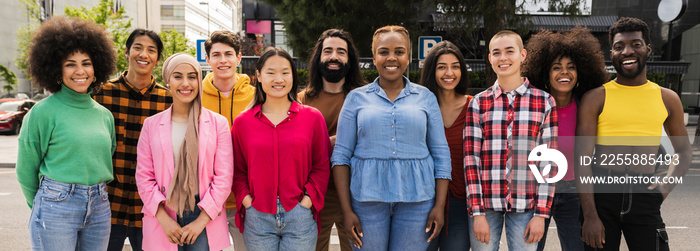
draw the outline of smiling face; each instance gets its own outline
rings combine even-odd
[[[458,59],[455,55],[450,53],[445,53],[447,54],[440,55],[437,62],[435,73],[436,81],[439,87],[446,90],[454,90],[456,86],[460,83],[461,77],[461,72],[460,63]]]
[[[87,54],[80,52],[74,52],[73,54],[69,55],[62,65],[62,81],[65,86],[78,93],[87,93],[89,87],[95,80],[93,65],[91,59]]]
[[[262,66],[260,71],[256,71],[256,75],[262,86],[263,91],[266,95],[266,100],[275,99],[287,99],[288,94],[291,90],[293,85],[293,76],[291,64],[287,59],[281,56],[276,55],[268,58]]]
[[[611,51],[611,57],[613,65],[617,72],[619,79],[620,77],[629,79],[638,77],[646,68],[646,62],[651,52],[651,46],[645,43],[641,30],[634,32],[622,32],[618,33],[613,36],[613,43]]]
[[[151,38],[146,35],[142,35],[135,38],[133,43],[126,53],[129,65],[128,71],[144,76],[149,76],[152,74],[153,70],[158,62],[158,48],[155,42]]]
[[[323,46],[319,63],[319,67],[321,75],[326,81],[333,83],[337,83],[344,78],[349,70],[347,63],[349,59],[348,50],[348,45],[346,41],[337,37],[329,37],[324,40],[322,46]]]
[[[549,80],[551,88],[551,93],[569,94],[577,84],[577,69],[575,64],[570,58],[566,56],[562,56],[555,60],[552,64],[550,68],[549,75]]]
[[[209,54],[206,58],[207,62],[212,68],[213,73],[215,77],[223,79],[229,79],[234,77],[236,73],[236,68],[241,59],[241,53],[236,52],[234,48],[224,43],[214,43],[211,47]]]
[[[183,63],[177,66],[173,71],[168,82],[173,98],[173,102],[177,102],[185,104],[191,103],[198,95],[198,91],[199,86],[198,79],[198,74],[195,68],[189,64]]]
[[[376,47],[373,53],[373,62],[377,69],[379,76],[381,82],[389,82],[402,81],[402,75],[407,69],[409,62],[409,42],[406,37],[396,32],[382,33],[377,40],[375,46]]]
[[[490,44],[490,52],[488,56],[490,62],[493,69],[499,78],[502,77],[506,77],[516,75],[520,76],[520,72],[521,66],[527,54],[525,49],[521,48],[517,42],[516,38],[512,35],[507,35],[505,36],[501,36],[493,39]]]

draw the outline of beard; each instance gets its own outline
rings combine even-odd
[[[330,61],[323,62],[319,61],[318,66],[320,70],[321,76],[327,81],[333,83],[337,83],[341,81],[345,77],[349,70],[349,66],[348,65],[337,60],[328,60]],[[339,69],[335,70],[328,69],[328,65],[333,64],[339,64]]]
[[[638,66],[636,70],[632,71],[626,71],[622,66],[622,61],[624,60],[619,60],[613,65],[618,75],[619,75],[625,78],[634,78],[641,74],[645,68],[646,66],[647,57],[640,57],[638,60]]]

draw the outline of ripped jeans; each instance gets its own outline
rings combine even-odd
[[[45,177],[40,181],[40,186],[35,197],[29,223],[29,231],[33,250],[107,250],[111,227],[111,212],[105,182],[90,186],[58,182]]]
[[[623,232],[629,250],[660,250],[665,251],[669,250],[668,237],[663,220],[660,214],[660,207],[664,199],[658,188],[650,191],[646,188],[651,184],[640,183],[636,184],[628,183],[629,184],[596,185],[594,198],[598,215],[605,228],[605,243],[602,249],[595,249],[587,245],[585,250],[618,250]],[[618,172],[592,166],[593,176],[613,176],[640,175],[630,173]],[[611,191],[619,191],[619,193],[611,193]]]

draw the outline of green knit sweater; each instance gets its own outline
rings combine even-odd
[[[39,185],[40,179],[44,176],[56,181],[90,186],[113,179],[112,155],[116,147],[116,142],[114,128],[114,119],[110,111],[97,103],[87,94],[78,93],[64,86],[60,91],[36,104],[25,117],[18,140],[18,155],[16,169],[17,177],[27,202],[31,209]]]

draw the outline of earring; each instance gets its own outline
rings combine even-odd
[[[575,88],[579,87],[579,84],[578,81],[575,87]]]
[[[57,81],[57,85],[62,85],[63,83],[62,79],[60,79]]]

